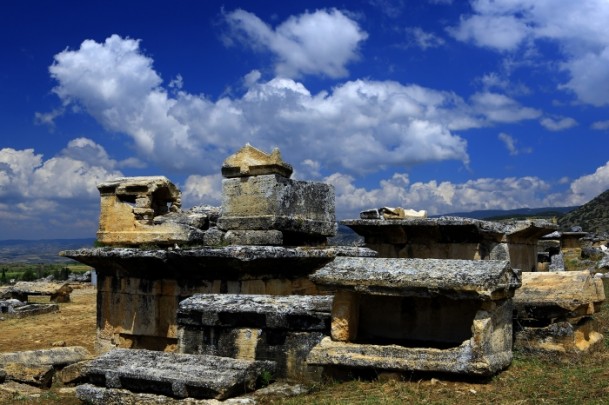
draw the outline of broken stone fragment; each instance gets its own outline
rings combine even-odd
[[[93,357],[89,351],[85,348],[80,346],[71,346],[67,347],[15,352],[0,353],[0,366],[9,363],[32,364],[37,364],[57,366],[63,366],[89,359]]]
[[[600,306],[605,299],[603,281],[592,276],[589,271],[571,271],[567,272],[522,272],[522,286],[516,292],[513,299],[516,317],[521,320],[529,319],[541,320],[574,318],[593,314],[599,311]]]
[[[137,392],[146,392],[178,398],[202,398],[224,399],[255,389],[257,378],[263,373],[274,374],[274,363],[266,361],[247,361],[215,356],[205,356],[132,349],[115,349],[92,361],[88,368],[88,378],[90,383],[109,388],[122,388]]]
[[[98,184],[101,198],[101,210],[97,238],[99,243],[109,245],[133,245],[150,244],[169,245],[177,243],[188,243],[199,242],[203,240],[204,230],[209,225],[209,221],[204,212],[181,212],[181,192],[173,183],[163,176],[153,176],[149,177],[136,177],[120,178]]]
[[[225,159],[221,169],[222,175],[226,178],[254,176],[262,175],[275,174],[288,178],[292,175],[292,166],[282,160],[280,152],[278,148],[273,149],[272,153],[268,154],[252,146],[248,143],[237,152]]]

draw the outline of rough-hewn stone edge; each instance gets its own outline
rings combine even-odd
[[[180,398],[193,397],[201,399],[224,399],[254,389],[257,380],[261,373],[275,374],[275,363],[268,361],[254,361],[207,355],[200,355],[164,352],[140,349],[115,349],[95,359],[89,364],[87,374],[90,383],[111,388],[125,388],[130,390],[150,392]]]
[[[302,295],[280,296],[258,295],[208,294],[197,294],[180,302],[177,314],[178,324],[184,323],[186,318],[192,323],[196,314],[197,324],[207,326],[222,326],[220,314],[236,315],[241,314],[257,314],[265,316],[265,323],[267,328],[283,329],[291,327],[290,317],[306,317],[309,321],[305,330],[325,330],[330,317],[333,296],[308,296]],[[315,319],[315,324],[311,321]]]
[[[505,351],[483,356],[474,353],[470,340],[465,341],[458,347],[447,349],[425,348],[411,348],[394,345],[388,345],[384,346],[368,344],[359,344],[343,342],[334,342],[327,336],[311,351],[307,359],[308,363],[314,365],[382,369],[380,370],[441,372],[479,376],[490,376],[507,367],[512,361],[512,351]]]
[[[322,286],[371,294],[426,297],[440,295],[476,298],[484,300],[493,300],[511,297],[520,284],[519,270],[511,268],[508,261],[487,260],[483,261],[446,259],[403,259],[348,257],[341,257],[327,264],[309,277],[312,281]]]
[[[23,306],[22,306],[15,309],[15,312],[8,313],[4,313],[0,315],[2,318],[9,319],[18,319],[44,314],[53,313],[59,311],[59,304],[28,304]]]
[[[594,318],[583,318],[576,326],[567,321],[551,323],[550,325],[538,327],[525,326],[514,332],[514,350],[529,353],[553,353],[557,354],[572,353],[582,354],[592,352],[603,347],[604,337],[600,332],[593,330],[586,332],[580,332],[579,329],[594,328],[595,323]],[[577,333],[586,340],[584,344],[578,345],[577,340]]]
[[[0,365],[8,363],[34,364],[41,365],[39,364],[58,366],[63,366],[93,358],[92,354],[85,348],[80,346],[65,347],[46,349],[5,353],[0,353]]]
[[[236,230],[274,230],[294,232],[312,235],[317,235],[329,237],[335,236],[337,226],[333,216],[325,220],[310,219],[299,216],[290,216],[274,215],[260,216],[223,216],[218,219],[218,228],[225,231]]]
[[[72,258],[76,260],[87,257],[104,258],[119,258],[123,259],[136,258],[144,258],[165,261],[169,259],[177,259],[181,257],[214,258],[230,258],[245,261],[274,258],[278,259],[307,258],[331,258],[345,256],[375,257],[378,253],[368,248],[342,246],[320,247],[297,247],[233,245],[224,247],[194,247],[174,250],[164,249],[148,250],[136,248],[96,248],[60,251],[60,256]]]

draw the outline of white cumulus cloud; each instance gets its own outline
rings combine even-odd
[[[558,65],[568,73],[569,79],[558,87],[572,91],[581,102],[597,106],[609,105],[609,37],[607,29],[609,18],[609,3],[605,0],[583,0],[579,1],[563,0],[544,1],[532,0],[471,0],[472,14],[462,15],[458,24],[447,30],[458,40],[499,51],[517,53],[520,60],[539,53],[536,43],[542,41],[550,41],[558,45],[562,56]]]
[[[274,54],[276,58],[275,70],[277,75],[287,77],[298,77],[302,75],[323,75],[333,78],[337,78],[347,76],[348,72],[346,68],[347,64],[358,59],[358,45],[369,36],[361,29],[357,23],[337,9],[322,10],[291,17],[274,28],[268,25],[255,15],[241,9],[226,14],[226,20],[231,30],[231,35],[254,49],[268,50]]]

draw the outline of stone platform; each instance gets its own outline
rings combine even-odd
[[[274,364],[270,362],[240,360],[214,356],[205,356],[160,352],[145,350],[132,350],[116,349],[96,359],[88,365],[87,378],[91,384],[102,387],[127,389],[134,392],[146,392],[164,395],[176,398],[217,399],[225,399],[255,389],[257,380],[262,373],[274,374]],[[77,398],[87,401],[86,395],[90,390],[77,390]]]

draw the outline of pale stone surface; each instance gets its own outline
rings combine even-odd
[[[336,234],[334,190],[333,186],[327,184],[293,180],[277,175],[262,175],[244,178],[223,179],[223,192],[222,215],[218,220],[218,228],[222,230],[275,230],[304,235],[322,237],[332,236]]]
[[[361,219],[391,219],[422,218],[427,218],[427,211],[421,210],[405,209],[401,207],[384,207],[377,209],[372,209],[363,211],[359,214]]]
[[[236,153],[226,158],[222,166],[222,174],[225,178],[254,176],[270,174],[277,174],[289,178],[293,171],[292,166],[282,160],[280,152],[278,148],[273,149],[270,155],[252,146],[248,143]]]
[[[535,271],[537,264],[537,239],[555,229],[557,225],[541,220],[517,221],[510,223],[503,223],[456,217],[442,217],[438,218],[414,219],[364,219],[339,221],[365,238],[365,245],[379,253],[379,257],[398,258],[422,258],[484,260],[510,260],[512,267],[525,271]]]
[[[124,388],[132,391],[147,392],[181,398],[193,397],[202,399],[206,398],[223,399],[238,395],[255,388],[256,381],[262,372],[274,374],[274,364],[270,362],[240,360],[214,356],[204,356],[143,350],[132,350],[116,349],[92,361],[88,368],[88,378],[91,383],[109,388]]]
[[[603,281],[592,276],[589,271],[571,271],[567,272],[522,272],[522,287],[516,291],[513,300],[518,319],[550,319],[558,317],[569,318],[591,315],[599,310],[601,304],[605,299]]]
[[[66,283],[38,282],[20,281],[5,289],[2,295],[3,297],[12,298],[25,302],[27,302],[28,295],[36,295],[49,296],[52,302],[70,302],[70,294],[73,289]]]
[[[92,357],[91,353],[83,347],[77,346],[71,346],[67,347],[55,348],[28,351],[0,353],[0,366],[4,364],[11,363],[32,364],[41,365],[64,366],[81,361],[89,359]]]
[[[516,329],[514,335],[514,349],[526,351],[537,352],[570,353],[586,353],[599,349],[603,347],[603,335],[597,331],[597,327],[593,318],[585,317],[575,324],[566,321],[550,323],[548,326],[529,326]]]
[[[370,294],[429,297],[440,295],[459,298],[474,298],[482,300],[491,300],[511,297],[515,289],[520,286],[519,272],[512,269],[508,261],[480,261],[437,259],[396,259],[384,258],[340,257],[313,273],[310,278],[316,283],[324,286]]]
[[[332,339],[336,341],[353,341],[357,335],[360,308],[359,310],[359,295],[350,291],[340,290],[336,292],[332,308],[331,335]]]
[[[175,185],[163,176],[153,176],[149,177],[132,177],[120,178],[100,183],[98,187],[101,197],[101,210],[97,238],[99,243],[110,245],[169,244],[202,241],[204,232],[198,227],[206,221],[205,215],[201,213],[190,213],[186,215],[177,215],[181,206],[181,193]],[[162,216],[167,218],[158,218]]]
[[[86,377],[87,366],[90,364],[90,360],[86,360],[68,365],[55,373],[55,379],[64,385],[70,385],[78,383],[84,380]]]

